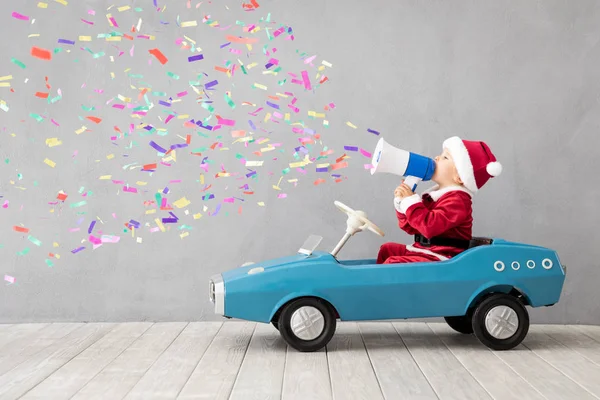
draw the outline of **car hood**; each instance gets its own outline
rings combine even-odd
[[[299,254],[277,258],[267,260],[246,266],[236,268],[223,272],[222,275],[225,281],[239,277],[248,275],[248,271],[255,268],[262,268],[266,271],[271,269],[287,267],[296,263],[302,263],[323,261],[324,259],[335,260],[333,256],[330,253],[321,251],[316,251],[309,256],[303,254]]]

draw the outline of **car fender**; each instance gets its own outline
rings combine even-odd
[[[313,297],[321,299],[327,301],[335,309],[335,304],[328,297],[321,294],[322,293],[303,291],[301,292],[293,292],[288,294],[278,301],[272,310],[269,317],[269,321],[271,321],[277,312],[287,303],[295,299],[305,297]],[[337,309],[333,311],[337,313]]]
[[[481,297],[488,293],[496,292],[507,293],[514,289],[518,291],[526,300],[529,304],[529,299],[527,295],[523,290],[523,289],[513,284],[505,282],[502,283],[498,282],[492,281],[484,284],[477,288],[472,294],[465,306],[464,313],[466,314],[469,308],[475,305]]]

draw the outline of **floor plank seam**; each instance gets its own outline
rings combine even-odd
[[[413,361],[431,388],[433,392],[439,400],[441,399],[440,395],[436,390],[427,376],[424,372],[407,345],[402,336],[398,331],[394,323],[392,322],[392,326],[396,332],[401,341],[403,345],[406,349],[408,353],[411,357]]]
[[[596,342],[600,344],[600,340],[594,337],[589,335],[582,329],[578,326],[575,326],[575,327],[578,331],[580,333],[586,336]]]
[[[94,380],[98,375],[102,373],[102,371],[111,364],[124,352],[133,344],[147,332],[154,324],[153,322],[149,327],[145,330],[134,340],[125,348],[114,357],[106,366],[96,373],[93,377],[83,384],[81,388],[73,394],[70,398],[72,398],[76,396],[78,392],[90,382]]]
[[[249,348],[256,330],[257,323],[254,323],[254,325],[253,329],[246,346],[242,360],[237,370],[235,378],[233,384],[232,384],[228,395],[227,398],[230,399],[236,384],[238,380],[239,376],[241,370],[247,354]]]
[[[189,381],[194,372],[200,363],[212,344],[213,344],[219,333],[224,326],[224,322],[221,322],[221,324],[219,328],[211,340],[206,347],[195,366],[191,370],[191,371],[186,380],[179,390],[175,396],[175,399],[177,399]]]
[[[429,323],[425,323],[430,332],[441,342],[454,358],[463,368],[479,385],[489,396],[492,400],[494,397],[486,388],[472,373],[467,367],[466,365],[461,362],[461,361],[448,345],[434,330],[430,327]]]
[[[580,383],[568,375],[559,368],[547,360],[529,347],[524,344],[521,344],[526,348],[533,354],[547,364],[556,370],[565,377],[576,384],[577,385],[594,397],[598,399],[600,399],[600,398],[590,391]]]
[[[57,341],[63,339],[64,337],[69,335],[86,325],[84,323],[72,331],[66,334],[62,337],[55,339],[55,341],[51,342],[47,345],[43,347],[36,352],[30,355],[22,361],[9,370],[2,374],[0,374],[0,376],[10,373],[13,369],[17,368],[22,364],[28,360],[29,358],[33,357],[39,353],[52,345]],[[53,324],[48,324],[48,326],[41,329],[46,329],[47,327],[52,325]]]
[[[95,341],[91,343],[65,362],[59,366],[53,371],[48,375],[42,379],[39,382],[19,396],[19,398],[26,396],[30,392],[63,367],[76,357],[93,345],[102,339],[116,328],[119,324],[115,324],[113,328],[108,330],[102,335],[95,340]],[[85,326],[91,323],[84,323],[81,327]],[[78,330],[79,328],[77,328],[74,332]],[[69,333],[70,334],[73,332]]]
[[[329,357],[329,347],[327,344],[325,347],[325,353],[327,365],[328,374],[330,389],[331,396],[332,400],[335,400],[335,398],[333,390],[333,381],[331,375],[331,369]]]
[[[177,339],[189,325],[190,323],[191,322],[187,322],[183,328],[180,331],[163,350],[164,351],[160,352],[154,360],[143,373],[139,376],[137,380],[123,396],[122,399],[125,399],[127,396],[135,387],[144,376],[152,367],[157,361]],[[140,339],[142,336],[144,335],[140,335]]]
[[[367,348],[361,328],[359,323],[357,323],[357,327],[363,346],[372,369],[382,396],[382,398],[386,399],[386,397],[381,383],[379,377],[376,372],[375,367],[371,358],[371,356]]]
[[[573,352],[581,356],[590,362],[600,367],[600,363],[590,358],[583,352],[574,348],[554,337],[551,333],[547,333],[546,331],[542,331],[553,340]]]
[[[503,363],[518,376],[525,382],[531,386],[534,390],[540,394],[543,398],[548,399],[539,389],[532,384],[522,375],[507,362],[499,356],[496,352],[492,351],[492,354],[496,357]]]
[[[284,389],[285,381],[285,373],[287,365],[288,358],[288,354],[290,350],[290,346],[286,344],[286,349],[284,362],[282,378],[281,387],[281,393],[280,398],[283,400]]]

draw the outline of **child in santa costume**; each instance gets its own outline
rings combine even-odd
[[[387,242],[381,246],[376,263],[399,263],[447,260],[468,248],[469,242],[472,237],[472,196],[492,177],[499,176],[503,168],[484,142],[463,140],[456,136],[443,141],[443,153],[435,158],[436,166],[432,179],[437,185],[426,191],[421,195],[414,194],[404,182],[396,188],[394,201],[399,227],[407,233],[415,236],[415,243],[410,245]]]

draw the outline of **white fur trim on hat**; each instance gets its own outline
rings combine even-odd
[[[486,169],[487,173],[493,177],[496,177],[500,175],[502,171],[502,166],[499,162],[495,161],[496,162],[491,162],[487,164]]]
[[[458,136],[447,138],[443,143],[443,147],[447,149],[451,154],[460,177],[463,182],[464,186],[472,192],[477,193],[478,189],[475,179],[473,167],[466,147],[463,142]]]

